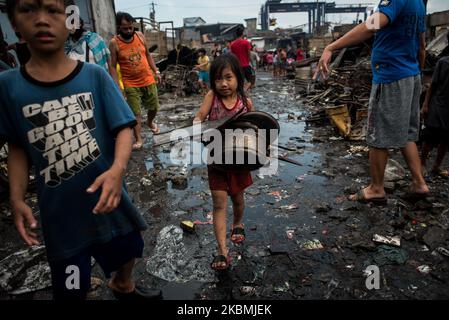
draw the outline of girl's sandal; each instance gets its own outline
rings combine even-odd
[[[231,258],[229,254],[229,252],[227,257],[223,256],[225,255],[220,255],[216,256],[211,264],[211,268],[216,271],[221,271],[228,270],[230,266],[231,262]],[[224,266],[217,266],[217,264],[224,264]]]
[[[245,241],[246,240],[246,236],[245,231],[243,227],[236,227],[232,229],[231,234],[231,241],[236,244],[239,244]]]

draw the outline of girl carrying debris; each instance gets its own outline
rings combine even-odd
[[[231,241],[235,243],[242,243],[245,239],[244,225],[242,223],[245,205],[244,194],[245,189],[252,185],[253,181],[250,172],[238,173],[220,171],[209,166],[208,169],[209,183],[212,195],[214,208],[213,213],[215,234],[218,245],[218,254],[214,259],[210,267],[215,270],[225,270],[229,268],[230,264],[230,258],[229,251],[226,240],[227,218],[227,206],[228,196],[230,196],[233,204],[233,223],[231,229]],[[243,109],[243,113],[254,111],[253,104],[246,96],[244,88],[244,78],[238,59],[233,55],[222,55],[215,60],[212,64],[210,72],[211,84],[211,91],[207,94],[201,107],[194,120],[194,123],[204,122],[207,119],[211,121],[227,118],[239,112]]]

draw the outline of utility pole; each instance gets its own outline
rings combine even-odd
[[[156,16],[155,7],[155,3],[153,2],[151,3],[150,20],[151,24],[153,29],[157,29],[156,17],[155,14]]]

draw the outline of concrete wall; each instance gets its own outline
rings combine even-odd
[[[114,2],[113,0],[74,0],[75,4],[79,7],[81,16],[85,23],[87,29],[95,31],[103,37],[108,42],[116,32]],[[9,43],[15,43],[17,40],[8,20],[6,13],[0,11],[0,24],[4,39]]]
[[[75,4],[79,7],[81,16],[85,23],[86,29],[94,31],[104,38],[108,42],[116,32],[115,17],[114,4],[113,0],[74,0]]]
[[[115,19],[114,0],[92,0],[92,7],[94,14],[95,29],[97,33],[103,37],[107,42],[116,34],[116,24]]]

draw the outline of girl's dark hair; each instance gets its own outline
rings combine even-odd
[[[12,20],[14,15],[14,10],[15,10],[17,5],[19,4],[20,0],[6,0],[6,6],[7,14],[9,19]],[[71,5],[75,5],[74,0],[60,0],[58,1],[63,2],[65,7],[67,7]],[[42,5],[42,0],[37,0],[39,5]]]
[[[202,54],[206,55],[206,50],[204,48],[200,48],[199,50],[198,48],[198,53],[204,53]]]
[[[117,27],[119,27],[121,25],[123,20],[124,20],[130,23],[135,23],[136,21],[133,16],[132,17],[129,13],[123,12],[118,12],[116,15],[116,19]]]
[[[238,85],[237,88],[237,92],[245,106],[249,107],[248,99],[247,98],[244,87],[245,79],[243,75],[243,71],[240,65],[240,63],[236,56],[232,54],[228,54],[226,55],[222,55],[216,58],[213,62],[210,69],[210,84],[213,91],[215,95],[221,97],[221,96],[216,87],[216,83],[215,82],[217,78],[221,77],[222,73],[225,68],[230,68],[237,78]]]

